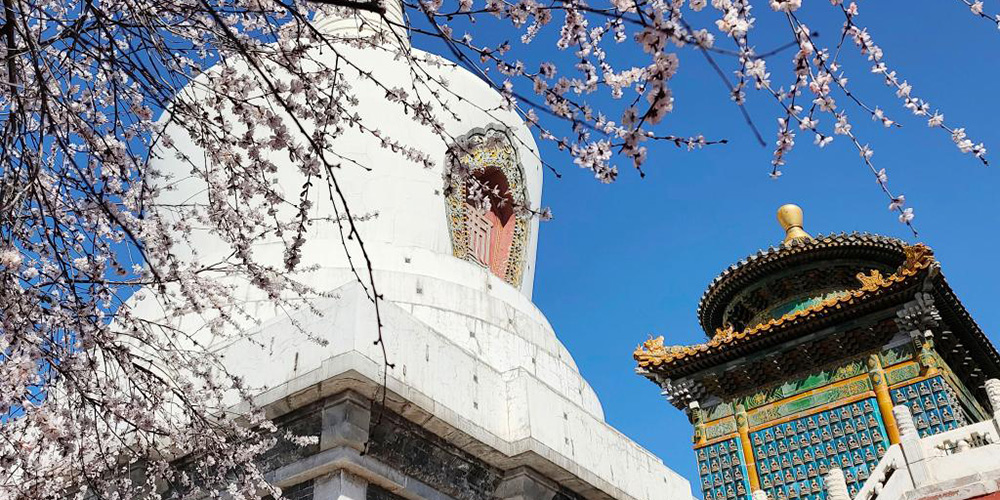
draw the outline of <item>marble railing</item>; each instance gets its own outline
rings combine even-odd
[[[912,478],[906,471],[906,461],[900,445],[894,445],[889,448],[859,492],[856,498],[860,500],[873,500],[886,492],[885,498],[895,498],[899,496],[896,492],[906,491],[913,488]]]
[[[1000,443],[1000,433],[994,420],[983,421],[924,438],[920,441],[926,455],[933,457],[941,457],[960,453],[983,446]]]

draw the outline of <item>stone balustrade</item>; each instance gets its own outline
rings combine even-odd
[[[994,420],[990,420],[969,425],[924,438],[921,442],[927,455],[940,457],[964,452],[971,449],[987,445],[1000,443],[1000,435]]]
[[[909,474],[899,472],[906,469],[906,461],[900,446],[896,445],[890,448],[873,471],[857,495],[857,499],[873,499],[885,493],[886,498],[897,498],[900,493],[913,489],[913,483]]]

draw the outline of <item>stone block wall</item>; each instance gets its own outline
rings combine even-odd
[[[502,478],[502,471],[488,465],[406,419],[384,409],[379,416],[373,412],[367,454],[416,479],[456,499],[479,500],[489,498],[493,495]]]

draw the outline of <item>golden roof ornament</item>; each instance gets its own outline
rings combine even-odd
[[[803,230],[802,226],[803,222],[803,211],[799,206],[792,204],[786,204],[778,208],[777,217],[779,222],[786,233],[783,244],[787,245],[794,241],[801,241],[812,240],[811,236]]]

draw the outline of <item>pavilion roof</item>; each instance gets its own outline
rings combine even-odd
[[[759,251],[724,270],[710,285],[699,302],[698,318],[709,339],[693,345],[665,345],[663,336],[651,337],[637,347],[633,354],[639,373],[658,383],[691,377],[692,384],[681,385],[686,398],[707,394],[739,393],[769,384],[828,363],[880,348],[903,328],[907,330],[933,328],[936,351],[966,386],[985,402],[982,384],[989,377],[1000,377],[1000,355],[944,278],[931,248],[919,243],[910,245],[899,239],[867,233],[844,233],[813,237],[802,229],[802,209],[790,204],[778,208],[778,220],[786,234],[783,244]],[[929,316],[909,324],[925,310],[923,304],[934,304]],[[683,398],[672,398],[674,405],[683,404]]]
[[[641,370],[669,375],[689,365],[704,365],[711,360],[724,361],[726,352],[744,356],[747,351],[743,347],[755,344],[762,338],[793,330],[826,316],[861,308],[867,304],[905,288],[921,280],[935,262],[932,250],[923,244],[899,246],[900,240],[873,235],[843,234],[802,242],[762,252],[725,271],[712,285],[706,295],[714,293],[729,280],[735,280],[741,275],[766,267],[778,260],[820,248],[869,246],[900,248],[905,255],[905,260],[894,273],[884,277],[878,269],[856,275],[859,286],[813,305],[737,331],[733,327],[716,328],[714,335],[706,342],[690,345],[667,346],[662,337],[650,338],[638,346],[633,355]]]
[[[828,262],[845,258],[868,262],[871,267],[879,266],[885,269],[896,269],[906,258],[905,250],[909,245],[902,240],[876,234],[852,232],[802,238],[760,250],[723,270],[710,284],[700,299],[697,312],[701,326],[711,337],[721,329],[726,329],[728,325],[724,325],[724,310],[734,296],[751,284],[763,278],[806,263]]]

